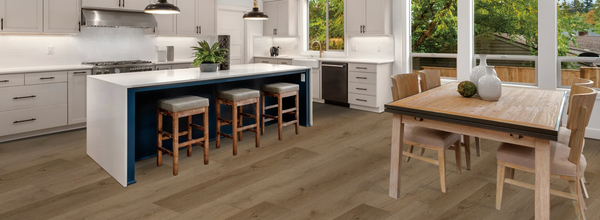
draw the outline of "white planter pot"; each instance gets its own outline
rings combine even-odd
[[[478,93],[482,100],[491,101],[497,101],[500,99],[502,92],[502,82],[497,76],[493,66],[487,66],[486,71],[486,75],[480,78],[478,82],[478,86],[477,87]]]

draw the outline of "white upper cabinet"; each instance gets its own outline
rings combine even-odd
[[[298,22],[298,0],[285,0],[283,1],[264,2],[264,13],[270,18],[263,23],[265,36],[279,36],[284,37],[293,36],[297,36]]]
[[[80,23],[81,7],[80,0],[44,0],[44,33],[78,33],[80,29]]]
[[[391,34],[391,0],[345,0],[345,27],[347,35],[386,35]]]
[[[0,0],[0,33],[41,33],[43,30],[43,0]]]
[[[182,12],[176,15],[176,23],[177,35],[186,36],[211,35],[216,35],[216,21],[217,0],[177,0],[176,3]]]
[[[122,8],[129,10],[138,11],[144,11],[145,7],[149,5],[151,2],[155,2],[151,0],[121,0],[121,4]]]
[[[82,0],[82,6],[85,8],[89,8],[112,9],[123,10],[134,11],[143,11],[148,4],[154,0]]]

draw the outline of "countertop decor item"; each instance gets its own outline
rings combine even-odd
[[[158,62],[166,62],[167,60],[167,51],[164,50],[160,50],[156,53],[158,53]]]
[[[464,97],[469,98],[476,94],[477,92],[477,88],[475,84],[473,82],[469,81],[463,81],[458,85],[458,89],[457,91]]]
[[[262,12],[259,11],[258,5],[258,1],[256,0],[254,0],[254,6],[252,10],[252,11],[247,12],[243,15],[243,19],[248,20],[267,20],[269,19],[267,15]]]
[[[486,75],[480,78],[478,82],[478,87],[477,87],[479,95],[482,100],[489,101],[498,101],[502,94],[502,84],[501,80],[497,77],[493,66],[486,66]]]
[[[174,46],[168,46],[166,47],[167,49],[167,61],[174,61]]]
[[[227,49],[227,52],[225,53],[225,57],[224,57],[226,61],[220,64],[220,70],[229,70],[230,68],[230,35],[218,35],[218,39],[219,47],[225,49]]]
[[[225,56],[228,50],[223,48],[220,48],[218,43],[214,43],[211,47],[206,40],[199,42],[198,41],[199,47],[192,47],[195,51],[195,58],[192,64],[195,67],[200,66],[201,72],[213,72],[217,71],[218,64],[225,62]]]
[[[180,13],[180,9],[176,6],[172,4],[168,3],[168,1],[166,0],[158,0],[156,3],[150,4],[146,7],[144,11],[145,13],[156,14],[178,14]]]
[[[474,83],[477,88],[478,86],[478,82],[480,78],[486,75],[487,57],[487,55],[479,55],[480,59],[480,64],[472,69],[472,72],[470,77],[470,81]]]

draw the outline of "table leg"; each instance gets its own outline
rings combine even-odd
[[[550,140],[536,139],[535,144],[535,202],[535,220],[550,220],[550,169],[551,151]]]
[[[402,115],[394,114],[393,117],[392,135],[391,152],[390,184],[389,196],[396,199],[400,197],[401,175],[402,159],[404,132],[404,125],[402,122]]]

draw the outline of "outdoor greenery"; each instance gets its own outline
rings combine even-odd
[[[198,41],[199,47],[192,47],[192,49],[196,51],[195,54],[195,58],[192,64],[194,67],[198,66],[203,63],[222,63],[226,61],[224,58],[228,50],[224,48],[219,48],[219,43],[214,43],[211,47],[206,40],[199,42]]]
[[[309,0],[309,35],[308,39],[309,47],[315,40],[321,43],[325,50],[344,50],[344,0]],[[316,44],[309,48],[311,50],[320,50]],[[329,48],[325,48],[327,40],[329,43]],[[329,13],[329,23],[327,20],[327,13]],[[327,34],[327,29],[329,29],[329,40]],[[329,4],[329,11],[327,11],[327,4]]]

